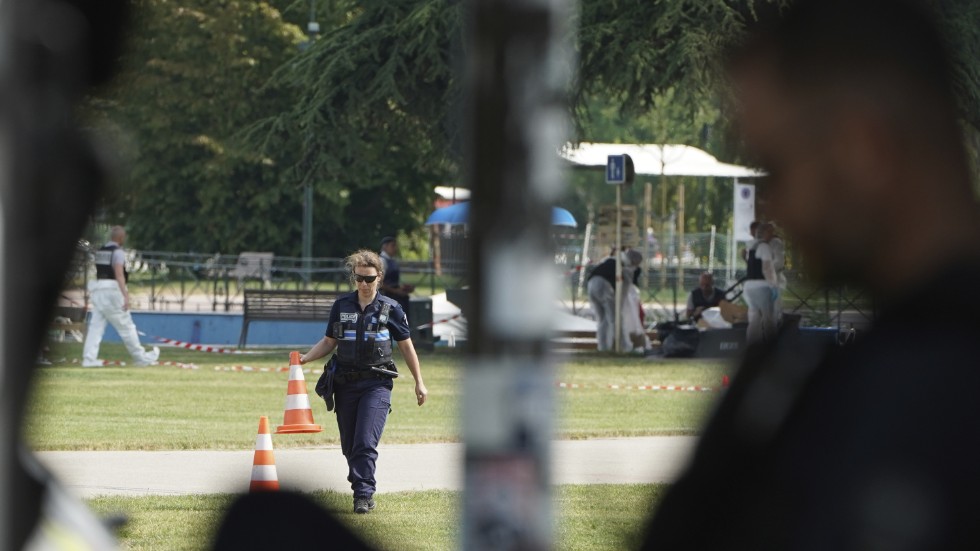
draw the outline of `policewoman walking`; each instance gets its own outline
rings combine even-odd
[[[404,310],[396,301],[377,293],[384,269],[383,260],[373,251],[359,250],[345,260],[357,291],[338,297],[331,310],[326,335],[299,360],[305,364],[337,351],[325,368],[325,375],[320,381],[332,380],[328,391],[318,384],[318,392],[327,400],[328,408],[334,401],[342,449],[349,467],[348,479],[353,491],[355,513],[363,514],[375,508],[373,497],[376,490],[375,472],[378,446],[390,408],[393,379],[397,374],[392,358],[392,340],[396,343],[415,381],[415,394],[419,407],[426,401],[427,390],[423,382],[418,358],[410,337],[410,330]]]

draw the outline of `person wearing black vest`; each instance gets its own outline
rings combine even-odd
[[[779,285],[774,263],[774,256],[769,241],[773,235],[770,224],[760,224],[758,231],[756,246],[748,250],[746,280],[744,284],[744,297],[748,307],[748,325],[746,335],[747,341],[754,342],[774,336],[776,331],[775,303],[778,297]]]
[[[349,256],[346,263],[357,291],[339,297],[332,307],[325,336],[299,359],[304,364],[324,357],[332,352],[336,352],[325,367],[325,377],[333,379],[321,395],[336,412],[342,450],[349,467],[348,476],[353,492],[354,513],[363,514],[375,508],[374,494],[376,490],[375,478],[377,450],[390,408],[393,379],[397,374],[392,357],[392,340],[396,343],[415,381],[415,397],[419,406],[424,405],[428,393],[423,381],[418,358],[410,337],[410,329],[405,312],[396,301],[379,293],[378,289],[384,274],[383,260],[373,251],[361,250]]]
[[[385,236],[381,242],[381,251],[380,256],[384,263],[384,275],[380,289],[383,294],[397,301],[407,315],[409,313],[410,297],[410,293],[414,290],[414,286],[407,284],[401,284],[400,279],[400,268],[396,258],[398,255],[398,247],[397,240],[391,236]]]
[[[696,321],[701,318],[703,311],[709,308],[717,307],[721,301],[725,299],[725,294],[723,290],[714,287],[714,280],[713,275],[709,272],[703,272],[699,278],[699,287],[691,291],[688,298],[686,311],[688,319],[692,321]]]
[[[614,350],[614,342],[615,325],[614,321],[615,311],[615,257],[610,255],[591,270],[588,274],[587,291],[590,304],[597,323],[596,337],[597,341],[597,350],[602,351]]]
[[[148,366],[158,361],[160,350],[155,346],[148,353],[140,344],[138,332],[129,311],[129,297],[127,288],[128,274],[125,268],[125,256],[123,248],[126,237],[125,229],[120,226],[113,226],[109,233],[109,241],[95,253],[95,263],[96,279],[89,281],[88,288],[91,304],[91,316],[89,320],[83,351],[82,367],[99,367],[105,364],[97,358],[107,322],[114,327],[131,355],[136,366]]]

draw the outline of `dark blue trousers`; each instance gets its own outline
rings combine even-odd
[[[376,487],[375,473],[378,454],[377,449],[386,421],[390,409],[392,381],[388,379],[366,379],[336,386],[335,396],[336,402],[336,412],[342,451],[347,461],[349,468],[348,478],[355,498],[370,498],[375,493]]]

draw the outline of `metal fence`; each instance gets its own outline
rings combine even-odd
[[[233,255],[127,250],[127,268],[130,274],[129,284],[130,304],[133,310],[230,312],[242,310],[245,289],[292,289],[340,291],[352,289],[343,258],[313,258],[279,257],[270,253],[248,252]],[[62,297],[75,306],[86,304],[85,281],[94,277],[93,250],[81,245]],[[400,261],[402,282],[414,284],[419,292],[435,292],[437,284],[445,284],[444,278],[436,278],[430,262]]]
[[[231,255],[128,250],[127,257],[131,309],[135,310],[235,312],[242,310],[244,289],[351,290],[343,258],[312,258],[280,257],[267,253],[243,253]],[[732,294],[737,300],[739,279],[744,276],[744,265],[738,249],[727,234],[698,233],[685,235],[683,246],[650,239],[640,247],[644,260],[640,289],[652,319],[669,319],[683,314],[688,293],[696,287],[701,273],[711,272],[720,288],[734,287]],[[803,273],[790,266],[787,272],[788,285],[783,294],[785,311],[800,318],[803,325],[865,328],[874,317],[874,305],[870,298],[853,289],[820,287],[809,282]],[[416,294],[430,294],[467,285],[466,260],[468,241],[464,228],[458,227],[442,236],[440,261],[400,261],[401,281],[416,286]],[[581,313],[587,304],[584,284],[589,268],[609,253],[598,249],[595,239],[583,232],[554,232],[555,263],[562,273],[560,296],[573,313]],[[67,305],[78,307],[86,305],[85,282],[94,274],[92,250],[85,244],[80,244],[62,296]]]

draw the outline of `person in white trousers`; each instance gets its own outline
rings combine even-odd
[[[773,235],[772,226],[764,223],[758,230],[757,245],[747,253],[747,279],[744,284],[744,297],[748,307],[748,325],[746,337],[749,342],[755,342],[774,336],[776,332],[775,306],[779,292],[778,278],[774,266],[774,255],[769,242]]]
[[[783,312],[783,294],[787,287],[788,282],[785,273],[785,243],[776,233],[774,225],[769,222],[767,232],[771,233],[771,237],[768,241],[773,257],[772,261],[778,285],[778,293],[774,302],[774,320],[777,326],[782,322]]]
[[[109,241],[95,253],[96,279],[89,282],[88,287],[92,307],[83,352],[82,367],[98,367],[104,365],[98,358],[100,345],[107,323],[111,323],[122,339],[136,366],[148,366],[157,361],[160,353],[159,348],[154,347],[148,352],[141,346],[136,328],[129,311],[129,297],[127,288],[128,274],[125,268],[125,256],[123,248],[126,237],[126,230],[120,226],[113,226],[109,233]]]
[[[645,328],[641,319],[640,312],[642,305],[641,295],[638,286],[643,258],[639,251],[629,248],[623,255],[623,284],[622,307],[621,313],[622,317],[622,333],[623,351],[642,352],[652,347],[646,334]]]
[[[597,265],[589,272],[587,287],[589,301],[597,323],[597,350],[602,351],[614,350],[615,328],[614,330],[615,294],[614,288],[615,280],[615,257],[611,255]]]

